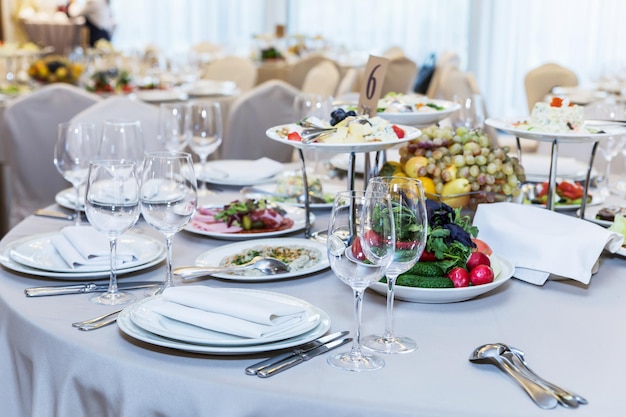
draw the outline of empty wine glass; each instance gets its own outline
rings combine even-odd
[[[482,96],[478,94],[472,94],[468,96],[462,95],[455,95],[453,101],[459,104],[460,108],[452,117],[452,124],[454,128],[463,127],[470,129],[481,129],[484,127],[485,115],[485,109]]]
[[[106,234],[110,243],[110,279],[108,291],[100,295],[96,295],[90,299],[96,303],[110,305],[120,305],[132,301],[135,297],[131,294],[118,291],[117,282],[117,241],[118,237],[133,227],[138,219],[139,215],[139,188],[136,174],[135,163],[118,160],[104,160],[100,161],[91,161],[86,190],[85,211],[90,224],[100,232]]]
[[[201,179],[206,177],[206,163],[209,155],[216,151],[222,143],[222,117],[221,106],[219,102],[208,102],[204,103],[194,103],[189,106],[189,112],[188,127],[189,129],[188,142],[191,149],[200,159],[200,174],[197,178]],[[204,185],[201,190],[198,191],[199,195],[205,195],[209,193]]]
[[[187,129],[187,120],[190,112],[187,111],[188,103],[161,103],[159,110],[158,135],[158,139],[167,151],[183,151],[189,141],[190,130]]]
[[[315,117],[322,120],[329,120],[333,107],[334,98],[330,96],[308,93],[303,93],[296,95],[293,104],[293,115],[296,122],[311,117]],[[320,175],[320,159],[328,159],[335,155],[332,153],[322,154],[320,148],[307,148],[303,149],[305,160],[313,160],[312,172]]]
[[[54,164],[63,177],[72,184],[75,194],[75,226],[81,226],[81,209],[83,201],[80,190],[87,180],[90,161],[96,157],[98,149],[99,139],[96,137],[94,124],[88,124],[64,122],[58,125],[57,138],[54,150]]]
[[[379,369],[384,366],[384,360],[377,356],[364,353],[361,348],[360,337],[362,303],[364,291],[368,286],[382,278],[392,260],[395,248],[394,224],[391,215],[391,206],[388,194],[370,192],[366,195],[363,190],[357,191],[345,191],[337,193],[333,205],[328,229],[327,250],[330,266],[337,277],[352,288],[355,302],[354,309],[355,333],[351,350],[328,357],[328,363],[332,366],[351,371],[367,371]],[[375,235],[377,244],[369,245],[367,251],[362,250],[362,242],[373,237]]]
[[[368,183],[367,192],[382,193],[389,195],[391,202],[395,227],[396,248],[394,258],[386,272],[387,286],[387,308],[385,332],[381,335],[373,335],[365,337],[363,341],[363,346],[374,351],[391,354],[412,352],[417,348],[417,343],[411,338],[394,335],[393,312],[395,281],[399,275],[409,270],[418,261],[426,245],[428,222],[423,189],[420,181],[414,178],[390,177],[375,177],[370,179]],[[370,242],[365,238],[363,245],[366,250]]]
[[[114,160],[131,161],[135,163],[136,169],[140,170],[142,165],[145,147],[141,122],[137,120],[128,121],[120,120],[106,120],[103,124],[102,136],[98,153],[98,159],[105,160]]]
[[[140,198],[141,214],[147,223],[164,235],[167,249],[166,273],[165,282],[161,287],[151,291],[151,295],[173,285],[172,270],[172,242],[174,235],[178,232],[189,222],[195,211],[197,204],[197,188],[192,159],[190,153],[174,152],[155,152],[147,154],[144,163],[140,192]]]

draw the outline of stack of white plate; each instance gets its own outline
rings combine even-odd
[[[315,306],[301,299],[287,295],[278,293],[258,290],[232,288],[222,290],[250,297],[257,297],[261,300],[279,303],[287,303],[302,307],[305,312],[301,321],[295,326],[287,329],[283,332],[257,338],[243,337],[211,330],[168,318],[154,311],[158,306],[168,302],[162,295],[144,299],[124,309],[118,317],[117,322],[120,329],[131,337],[154,345],[192,352],[209,354],[228,355],[248,354],[283,349],[299,345],[315,339],[325,334],[330,327],[330,318],[327,313]]]
[[[26,274],[66,280],[83,281],[87,278],[108,278],[110,274],[110,269],[108,265],[87,265],[70,267],[57,251],[52,241],[53,237],[60,234],[60,232],[54,232],[26,237],[10,243],[0,251],[0,264],[14,271]],[[118,247],[120,251],[130,249],[136,256],[136,260],[125,263],[117,269],[117,274],[121,275],[149,268],[163,261],[166,255],[165,245],[160,241],[148,236],[129,232],[118,238]]]

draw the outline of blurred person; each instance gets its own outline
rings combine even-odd
[[[114,22],[109,0],[69,0],[67,12],[70,17],[84,16],[85,20],[85,25],[89,30],[89,45],[93,47],[98,40],[103,39],[110,42],[114,28]]]

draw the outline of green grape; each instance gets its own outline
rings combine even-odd
[[[474,177],[478,177],[480,173],[480,170],[478,166],[476,165],[472,165],[469,169],[470,176]]]
[[[496,164],[492,162],[493,163],[489,163],[486,167],[486,172],[490,174],[492,174],[496,173],[497,169]]]

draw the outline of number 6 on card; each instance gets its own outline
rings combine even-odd
[[[386,58],[370,55],[367,64],[365,68],[363,80],[360,91],[358,109],[360,114],[365,114],[371,117],[375,116],[377,112],[378,101],[381,95],[383,83],[386,75],[389,60]]]

